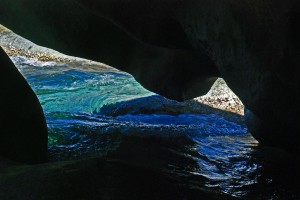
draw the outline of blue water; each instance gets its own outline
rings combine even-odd
[[[275,154],[262,149],[249,133],[245,125],[232,122],[213,114],[206,115],[181,113],[177,108],[182,107],[181,103],[169,100],[155,94],[145,89],[128,74],[112,70],[104,72],[86,69],[85,70],[55,63],[45,63],[33,62],[23,57],[11,57],[19,70],[25,77],[39,98],[45,114],[49,131],[49,159],[55,161],[91,157],[110,157],[124,160],[141,165],[150,165],[179,178],[183,181],[201,189],[207,189],[227,194],[233,197],[240,197],[244,198],[259,197],[258,199],[281,199],[282,195],[291,199],[298,197],[295,192],[294,184],[290,182],[283,187],[276,182],[278,178],[275,171],[269,170],[265,162]],[[285,180],[281,176],[279,180]],[[257,190],[261,191],[259,196]]]

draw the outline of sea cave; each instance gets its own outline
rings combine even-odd
[[[207,0],[167,1],[109,0],[57,0],[49,1],[27,0],[1,0],[0,5],[0,92],[0,128],[0,199],[63,199],[255,199],[300,199],[300,175],[298,171],[300,161],[299,110],[299,79],[296,72],[300,61],[300,3],[296,0],[274,2],[270,0],[237,2],[230,0],[211,1]]]

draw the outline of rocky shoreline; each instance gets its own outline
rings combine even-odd
[[[109,71],[115,72],[120,71],[102,63],[96,62],[89,60],[75,57],[66,55],[51,49],[47,48],[37,45],[22,37],[16,34],[10,30],[0,24],[0,44],[9,56],[20,56],[25,57],[32,60],[43,62],[55,62],[61,64],[67,65],[72,68],[82,68],[85,70],[89,70],[102,71],[104,72]]]
[[[63,65],[73,69],[82,69],[91,71],[114,72],[121,72],[117,69],[102,63],[92,61],[85,59],[69,56],[47,48],[39,46],[18,35],[1,25],[0,26],[0,44],[9,56],[20,56],[32,60],[42,62],[54,62],[60,65]],[[238,122],[244,122],[244,106],[241,101],[230,89],[222,78],[219,78],[214,84],[209,92],[205,95],[181,103],[178,112],[204,114],[216,114],[231,120]],[[172,110],[175,108],[166,108],[166,110]]]

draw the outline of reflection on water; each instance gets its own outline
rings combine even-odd
[[[66,66],[53,63],[32,63],[28,60],[18,57],[13,57],[14,61],[37,94],[45,113],[49,130],[49,156],[51,160],[63,160],[90,157],[104,157],[116,159],[139,166],[155,168],[176,180],[176,184],[182,184],[194,190],[206,190],[228,194],[232,197],[241,197],[245,199],[300,199],[299,188],[298,159],[294,156],[282,151],[260,147],[247,131],[246,126],[228,121],[216,115],[179,114],[173,115],[162,109],[166,103],[174,107],[173,111],[180,105],[176,102],[169,101],[146,90],[137,83],[132,77],[125,73],[85,71],[70,69]],[[136,111],[132,112],[132,105],[125,103],[135,99],[134,107]]]

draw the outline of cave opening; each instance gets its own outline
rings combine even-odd
[[[158,95],[145,89],[130,75],[100,63],[91,63],[79,58],[62,62],[27,57],[10,51],[15,48],[9,47],[7,51],[10,55],[13,62],[26,79],[38,97],[44,111],[48,128],[48,159],[53,163],[69,160],[76,160],[97,158],[116,159],[144,166],[165,169],[167,174],[175,172],[180,179],[187,181],[180,174],[193,175],[199,185],[204,184],[208,188],[214,188],[217,183],[220,192],[234,196],[246,195],[237,188],[229,190],[231,182],[234,178],[239,186],[256,183],[248,177],[254,173],[258,173],[259,166],[252,161],[251,155],[258,144],[250,135],[246,126],[243,121],[243,104],[227,86],[223,79],[218,79],[208,94],[185,102],[177,102]],[[247,168],[247,176],[244,171],[239,171],[238,168]]]
[[[171,183],[181,185],[182,183],[199,188],[202,197],[204,189],[211,199],[215,194],[217,198],[251,198],[256,196],[259,189],[262,198],[268,198],[275,195],[284,196],[286,191],[291,191],[295,193],[294,180],[288,180],[264,164],[266,160],[277,164],[286,158],[277,160],[275,155],[286,155],[280,151],[270,152],[259,145],[255,139],[251,136],[244,122],[244,107],[242,103],[227,86],[223,79],[218,79],[207,94],[191,100],[183,102],[172,101],[145,89],[130,75],[101,63],[69,57],[49,51],[41,54],[35,52],[29,56],[21,50],[7,45],[6,50],[18,69],[23,75],[37,95],[44,110],[48,128],[48,165],[59,170],[62,161],[75,161],[75,165],[67,166],[75,171],[82,167],[77,161],[87,163],[89,171],[92,164],[93,173],[88,176],[100,176],[98,170],[105,166],[101,159],[112,161],[118,160],[117,171],[129,167],[123,163],[130,163],[130,167],[137,168],[128,178],[135,180],[134,173],[142,171],[140,175],[146,177],[149,169],[159,174],[160,180],[154,184],[144,183],[144,187],[160,184],[172,176]],[[283,180],[286,184],[283,190],[277,191],[278,180]],[[191,197],[199,197],[198,193],[188,187]],[[290,162],[286,162],[280,169],[286,170]],[[93,159],[101,160],[100,164],[94,163]],[[174,187],[167,185],[166,192]],[[112,177],[110,169],[104,169]],[[110,187],[118,189],[114,184],[110,183]],[[114,180],[124,180],[118,176]],[[260,190],[263,184],[265,190]],[[174,199],[183,197],[179,195]]]

